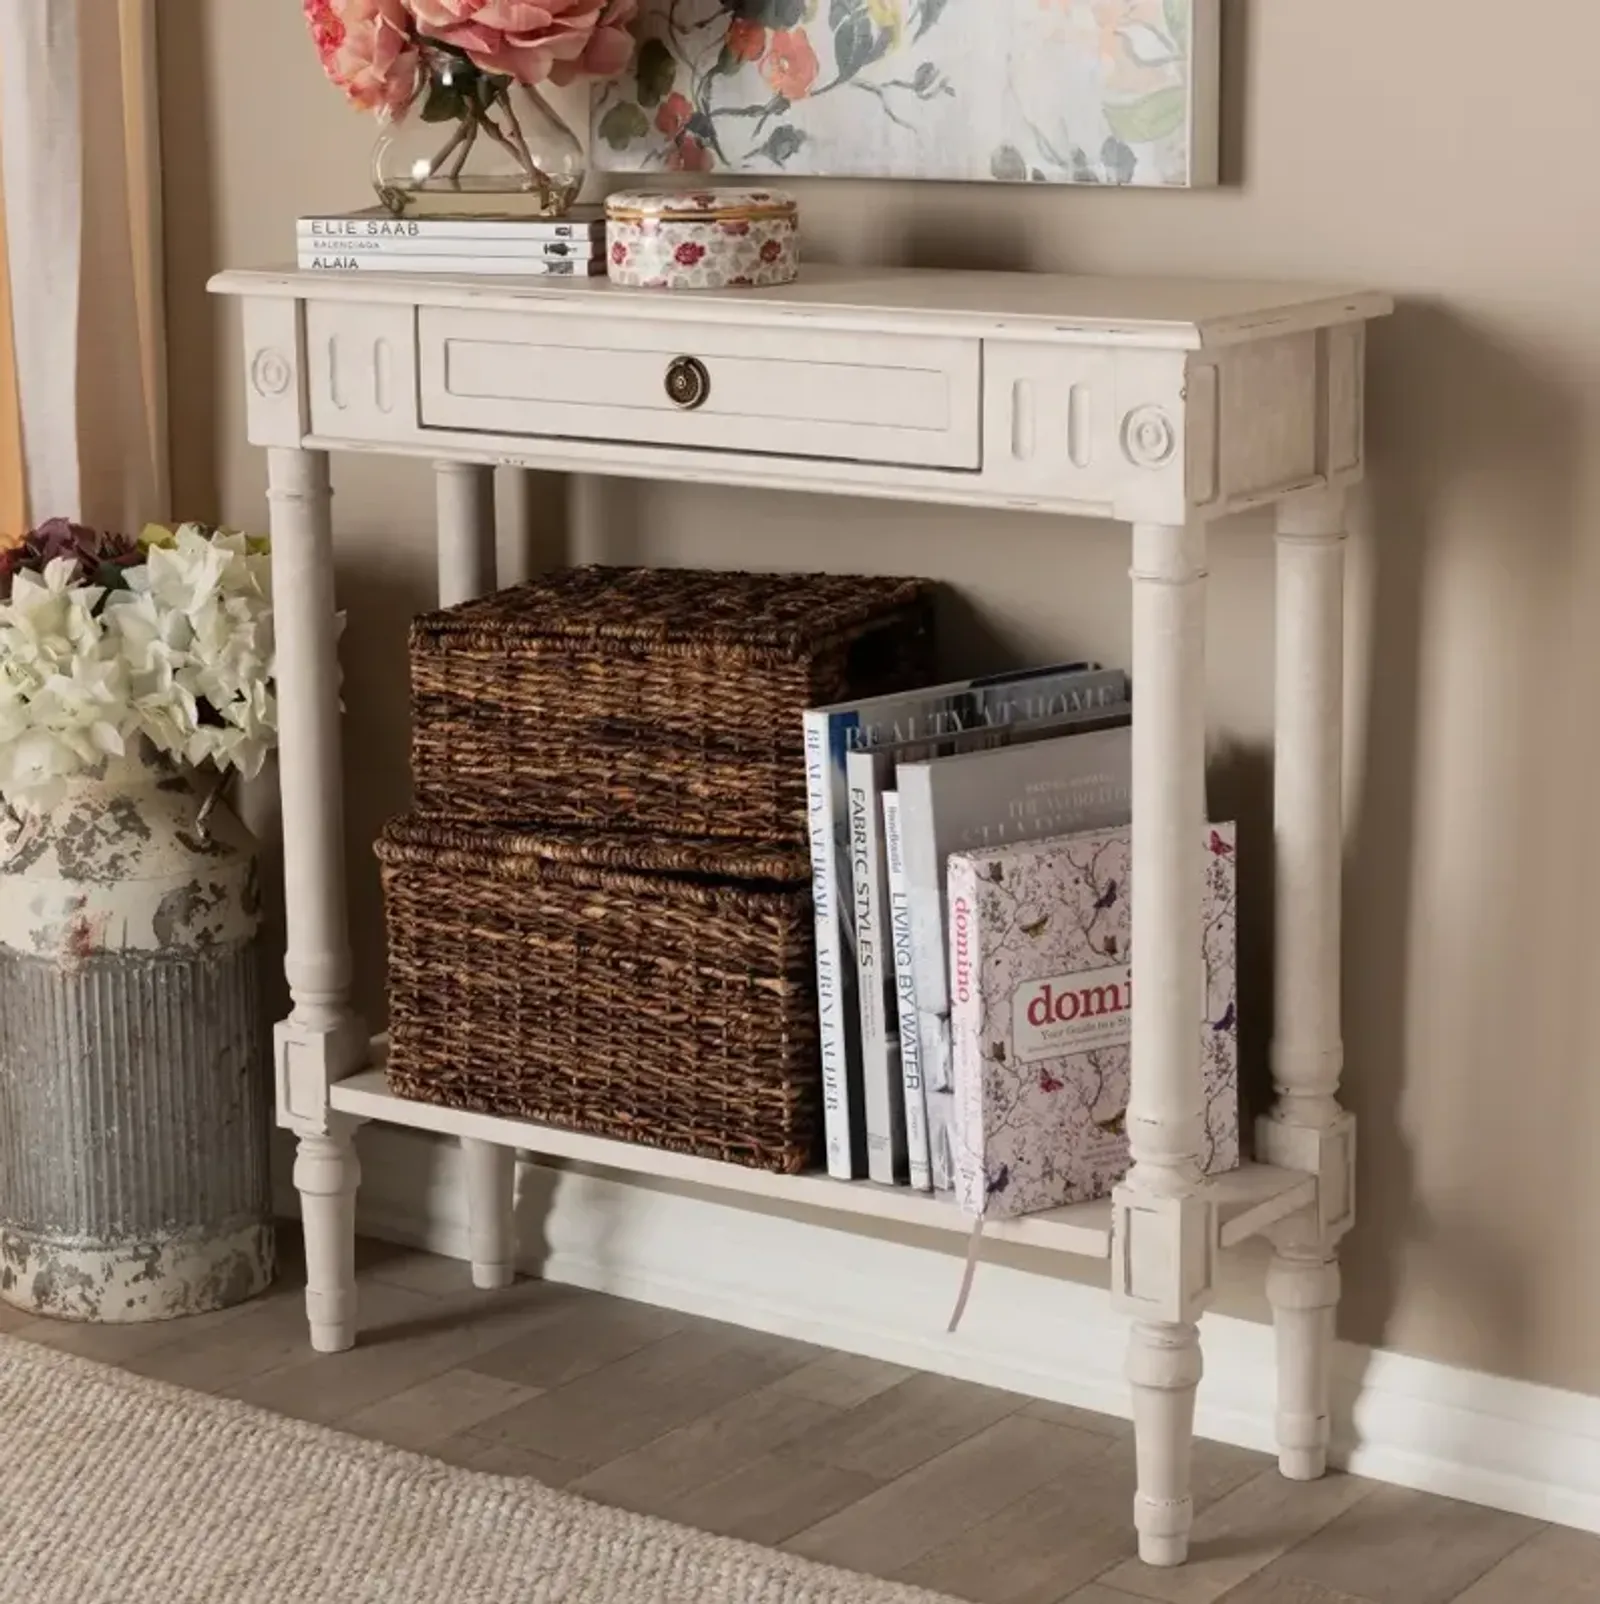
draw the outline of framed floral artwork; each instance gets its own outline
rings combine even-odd
[[[1216,182],[1220,0],[641,0],[638,51],[633,71],[597,91],[593,113],[593,162],[606,170],[754,173],[1168,187],[1198,187]]]

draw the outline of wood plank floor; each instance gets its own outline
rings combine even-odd
[[[116,1329],[31,1321],[0,1304],[0,1330],[186,1386],[238,1398],[491,1473],[534,1478],[623,1507],[991,1604],[1600,1604],[1600,1539],[1459,1503],[1337,1476],[1305,1487],[1282,1482],[1266,1456],[1211,1443],[1197,1444],[1195,1558],[1184,1570],[1150,1571],[1135,1562],[1129,1524],[1134,1472],[1131,1428],[1124,1422],[560,1286],[524,1281],[499,1294],[472,1291],[464,1265],[367,1241],[360,1250],[364,1340],[351,1354],[318,1358],[307,1350],[295,1244],[287,1231],[285,1276],[270,1295],[242,1308],[171,1324]]]

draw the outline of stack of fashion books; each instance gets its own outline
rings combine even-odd
[[[805,718],[819,997],[840,999],[822,1013],[824,1098],[829,1174],[934,1190],[952,1189],[955,1181],[945,876],[951,852],[1124,822],[1128,816],[1131,752],[1127,675],[1076,662],[814,710]]]
[[[305,216],[297,221],[297,265],[301,270],[339,272],[400,272],[486,276],[569,277],[603,275],[606,270],[606,224],[602,209],[583,206],[558,219],[482,213],[398,218],[380,206],[352,213]]]
[[[822,1009],[824,1101],[829,1174],[952,1194],[976,1217],[1034,1211],[1106,1195],[1125,1172],[1133,936],[1129,919],[1132,701],[1127,675],[1089,663],[1071,663],[809,711],[805,718],[819,996],[839,1003]],[[1206,832],[1205,1018],[1196,1017],[1205,1077],[1204,1170],[1213,1174],[1238,1164],[1237,1040],[1234,998],[1234,835],[1225,824]]]

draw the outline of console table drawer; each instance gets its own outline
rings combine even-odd
[[[423,427],[611,441],[974,470],[980,468],[981,348],[978,340],[754,328],[679,321],[656,323],[546,314],[424,308],[419,311],[420,419]]]

